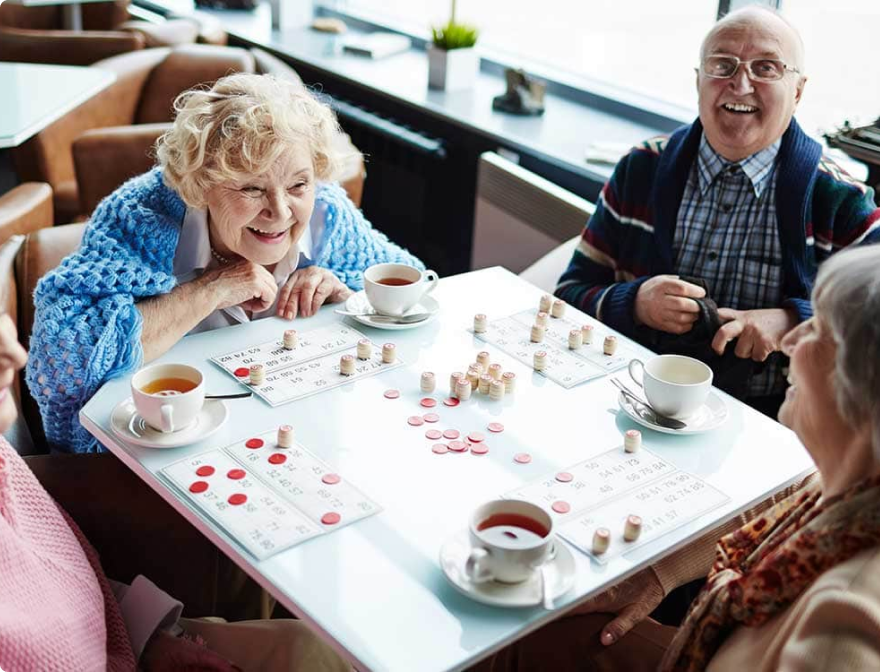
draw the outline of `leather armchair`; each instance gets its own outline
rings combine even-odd
[[[186,45],[174,48],[145,49],[99,61],[95,66],[115,72],[116,80],[112,85],[49,126],[12,152],[19,175],[24,179],[42,180],[52,185],[55,195],[56,222],[62,223],[88,216],[98,201],[130,177],[143,172],[154,164],[148,150],[165,127],[144,128],[143,124],[169,124],[173,116],[173,100],[180,92],[199,84],[209,83],[231,72],[270,72],[300,81],[294,70],[278,59],[262,51],[206,45]],[[348,142],[354,157],[341,181],[354,201],[359,204],[364,177],[362,156]],[[93,131],[78,145],[74,164],[74,141],[88,131]],[[86,199],[81,202],[79,180],[88,184],[85,188]]]
[[[157,23],[130,20],[128,0],[117,0],[108,2],[88,3],[82,5],[83,32],[63,30],[62,5],[38,6],[0,5],[0,60],[20,62],[49,63],[71,65],[89,65],[104,58],[134,50],[160,46],[170,46],[198,41],[210,44],[226,44],[228,37],[218,24],[199,22],[191,18],[174,18]]]

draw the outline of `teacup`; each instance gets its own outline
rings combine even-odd
[[[647,400],[654,409],[661,414],[676,419],[684,419],[694,414],[704,403],[711,388],[713,377],[712,369],[704,363],[694,358],[678,355],[660,355],[649,359],[646,363],[634,358],[629,364],[629,374],[636,383],[643,387]]]
[[[196,368],[181,364],[159,364],[140,369],[131,379],[131,391],[133,400],[138,413],[148,425],[164,433],[174,432],[183,429],[195,421],[204,404],[205,391],[202,373]]]
[[[472,582],[481,583],[492,580],[504,583],[519,583],[529,579],[536,569],[552,557],[554,549],[553,520],[545,510],[535,504],[518,500],[494,500],[482,505],[475,510],[470,519],[469,535],[472,548],[465,564],[465,573]]]
[[[403,264],[390,263],[372,265],[364,273],[364,285],[366,296],[370,304],[378,313],[393,316],[400,316],[417,304],[424,294],[433,291],[438,282],[438,276],[433,270],[421,271],[414,267]]]

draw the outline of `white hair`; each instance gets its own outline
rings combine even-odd
[[[816,313],[828,326],[837,347],[835,365],[834,387],[838,409],[842,417],[855,427],[871,425],[874,454],[880,458],[880,244],[845,250],[833,256],[820,267],[813,295],[813,303]]]

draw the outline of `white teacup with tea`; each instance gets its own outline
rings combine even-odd
[[[176,432],[187,427],[195,421],[203,407],[205,395],[203,374],[193,366],[178,364],[158,364],[141,369],[131,378],[131,391],[134,404],[140,417],[153,428],[164,433]]]
[[[520,583],[529,579],[540,566],[551,559],[554,553],[553,521],[550,515],[539,506],[525,501],[515,500],[493,500],[477,508],[470,518],[469,535],[472,548],[465,564],[464,572],[472,583],[482,583],[493,580],[504,583]]]
[[[434,290],[438,282],[438,274],[431,270],[421,271],[417,268],[403,264],[390,263],[372,265],[364,273],[364,287],[367,299],[377,313],[392,316],[400,316],[418,304],[424,295]]]
[[[710,391],[713,379],[712,369],[702,361],[682,355],[658,355],[644,362],[634,358],[629,364],[629,374],[637,384],[643,387],[648,402],[656,411],[665,416],[676,419],[683,420],[691,416],[703,406]]]

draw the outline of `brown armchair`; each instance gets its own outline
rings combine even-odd
[[[63,30],[63,5],[25,6],[6,3],[0,6],[0,61],[47,63],[71,65],[89,65],[97,61],[120,53],[157,46],[171,46],[198,41],[211,44],[227,44],[227,34],[216,24],[209,24],[189,18],[174,18],[157,23],[130,20],[128,0],[117,0],[108,2],[86,3],[81,6],[83,31]]]
[[[174,48],[148,49],[117,56],[98,62],[93,66],[113,71],[117,78],[112,85],[36,135],[12,153],[22,179],[39,179],[51,184],[55,192],[56,222],[68,222],[90,214],[97,202],[131,176],[142,173],[154,164],[149,152],[155,139],[172,119],[174,98],[181,92],[198,84],[209,83],[231,72],[268,72],[300,81],[294,70],[276,58],[259,50],[203,45],[186,45]],[[348,141],[353,158],[341,180],[354,201],[359,204],[364,175],[362,158]],[[88,131],[93,131],[75,145],[76,158],[74,166],[74,141]],[[79,181],[84,185],[81,199]]]

